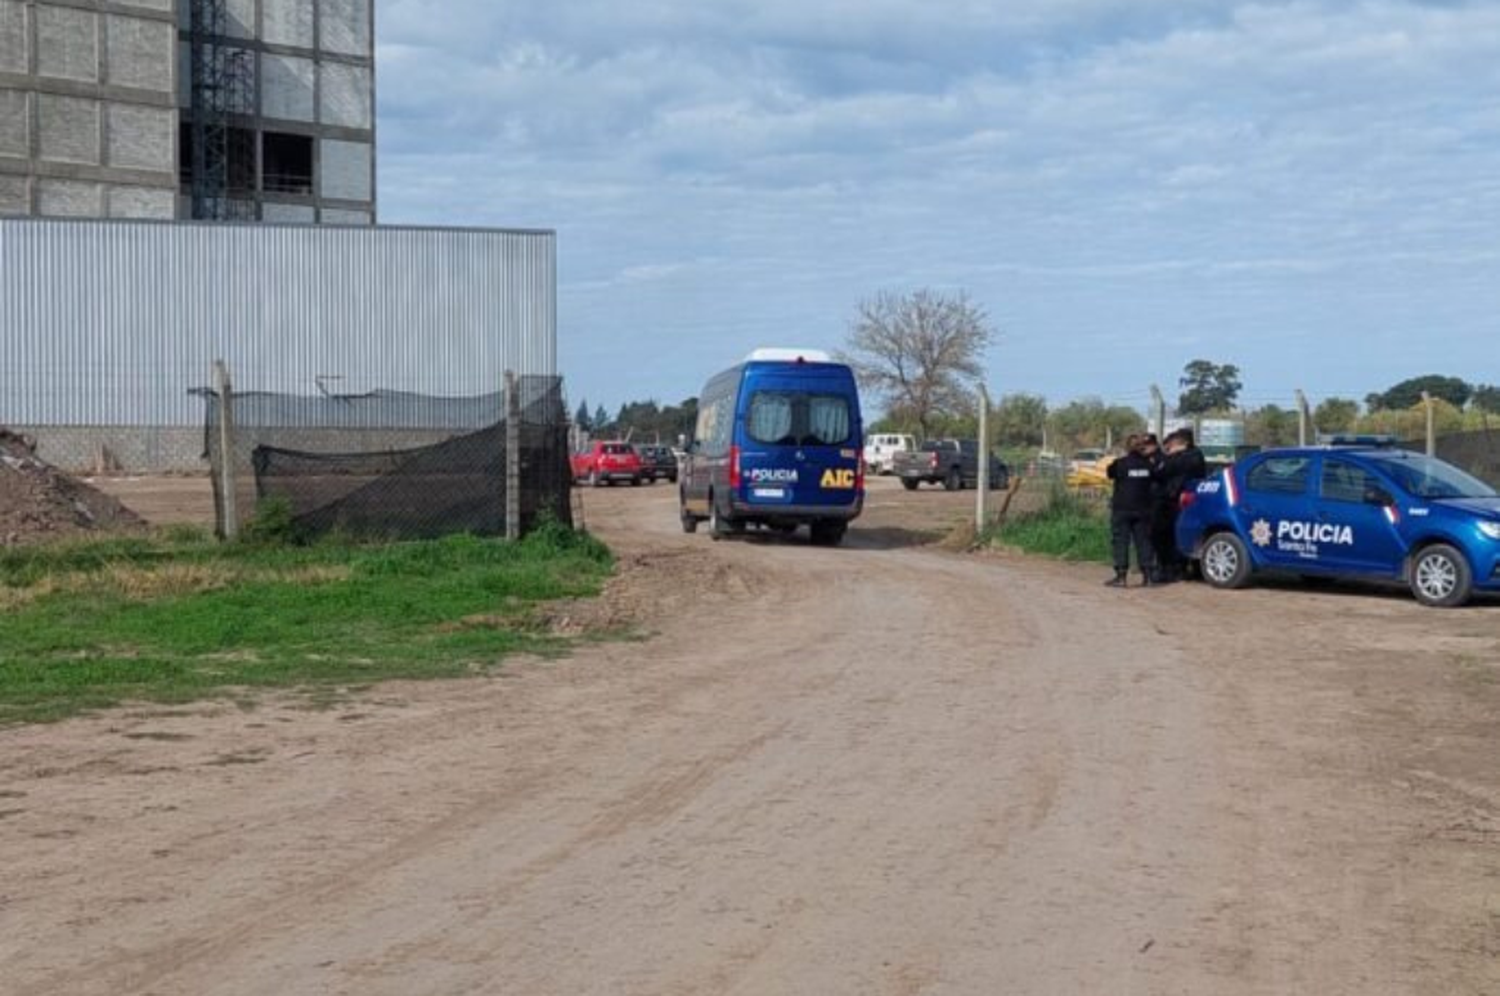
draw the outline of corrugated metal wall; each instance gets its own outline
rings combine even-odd
[[[237,389],[317,393],[319,376],[334,393],[357,393],[377,388],[445,395],[475,395],[500,390],[506,368],[521,374],[556,375],[556,258],[553,232],[520,231],[71,221],[0,219],[0,425],[201,425],[204,405],[187,391],[210,384],[213,360],[227,361]]]

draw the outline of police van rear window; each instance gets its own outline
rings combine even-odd
[[[756,391],[751,398],[746,421],[746,431],[752,441],[772,445],[841,445],[848,442],[851,429],[850,404],[845,396],[793,391]]]

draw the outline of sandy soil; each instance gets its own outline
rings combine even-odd
[[[958,555],[916,545],[926,524],[963,515],[973,495],[906,494],[882,481],[845,549],[755,538],[720,543],[679,533],[668,487],[586,493],[588,523],[620,549],[624,570],[606,598],[612,618],[635,618],[647,638],[588,645],[563,662],[518,661],[492,680],[379,686],[318,711],[291,694],[253,708],[127,709],[57,725],[0,731],[0,987],[6,994],[892,994],[933,993],[1496,994],[1500,977],[1500,606],[1435,613],[1398,594],[1265,588],[1225,595],[1197,586],[1118,592],[1101,589],[1099,571],[1008,556]]]

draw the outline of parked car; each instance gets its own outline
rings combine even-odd
[[[700,393],[696,431],[681,473],[679,515],[684,532],[695,532],[700,521],[707,520],[713,539],[743,531],[749,524],[787,534],[806,524],[815,545],[838,545],[863,506],[864,483],[859,442],[862,435],[859,397],[852,369],[822,353],[808,350],[758,349],[743,362],[712,377]]]
[[[910,452],[916,449],[915,436],[903,434],[877,433],[867,436],[863,452],[867,473],[879,475],[894,473],[893,461],[897,453]]]
[[[894,470],[907,490],[914,490],[922,483],[940,484],[947,490],[977,487],[979,467],[978,446],[976,439],[931,439],[912,452],[897,454],[894,459]],[[995,489],[1008,488],[1010,474],[1008,466],[994,454],[990,454],[990,488]]]
[[[663,445],[641,445],[636,448],[642,460],[642,478],[653,483],[658,480],[666,480],[675,484],[678,479],[678,460],[671,447]]]
[[[572,457],[572,472],[575,482],[581,482],[594,486],[628,481],[632,485],[639,485],[644,478],[644,471],[640,455],[630,444],[622,441],[597,441]]]
[[[1187,489],[1181,497],[1176,539],[1180,551],[1198,563],[1204,581],[1217,588],[1239,588],[1262,572],[1282,572],[1309,578],[1361,579],[1405,583],[1422,605],[1446,607],[1464,604],[1474,591],[1500,592],[1500,496],[1493,487],[1438,459],[1385,445],[1280,448],[1247,457]]]

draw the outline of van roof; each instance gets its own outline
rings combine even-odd
[[[823,350],[786,347],[762,347],[753,350],[746,358],[746,362],[776,361],[829,363],[834,362],[830,354]]]

